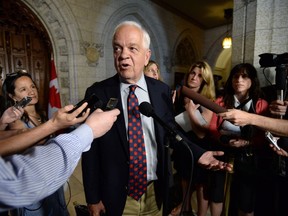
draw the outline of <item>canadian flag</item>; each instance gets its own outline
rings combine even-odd
[[[60,97],[59,88],[56,71],[55,64],[53,59],[51,59],[51,70],[50,75],[49,92],[49,96],[48,113],[48,117],[51,118],[54,112],[61,108],[61,102]]]

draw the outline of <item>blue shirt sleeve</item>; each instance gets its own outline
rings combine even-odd
[[[44,145],[36,146],[28,149],[22,154],[17,154],[4,158],[0,157],[0,212],[13,207],[20,207],[32,204],[48,196],[54,192],[65,183],[74,170],[80,160],[82,152],[88,150],[93,140],[93,133],[91,128],[87,124],[83,124],[69,134],[62,134],[50,140]]]

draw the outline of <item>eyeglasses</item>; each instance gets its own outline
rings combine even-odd
[[[30,76],[27,72],[26,70],[19,70],[19,71],[6,74],[6,77],[12,77],[19,76],[23,74],[26,74]]]

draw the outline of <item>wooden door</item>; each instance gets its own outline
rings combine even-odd
[[[5,9],[2,15],[0,25],[0,67],[2,67],[2,76],[5,80],[6,74],[21,70],[25,70],[31,75],[39,90],[39,102],[42,109],[47,111],[49,94],[50,60],[51,53],[50,42],[44,29],[37,17],[19,1],[5,0],[7,1],[0,1],[1,7]],[[18,16],[15,15],[16,12]]]

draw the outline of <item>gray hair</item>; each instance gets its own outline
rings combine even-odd
[[[150,37],[147,31],[138,23],[134,21],[124,21],[122,22],[116,26],[116,27],[113,34],[113,38],[115,37],[115,33],[117,32],[120,27],[125,26],[133,26],[139,29],[143,34],[143,46],[148,49],[149,49],[150,45]]]

